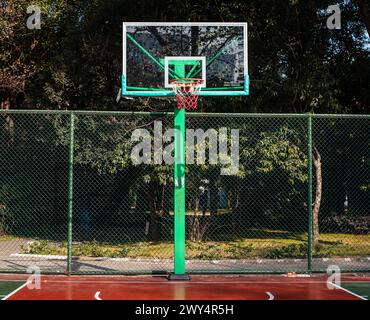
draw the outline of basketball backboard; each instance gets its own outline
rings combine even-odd
[[[235,96],[248,95],[249,89],[247,42],[247,23],[165,23],[153,22],[149,23],[136,22],[123,23],[123,57],[122,96],[170,96],[174,95],[170,81],[179,78],[198,78],[202,80],[201,96]]]

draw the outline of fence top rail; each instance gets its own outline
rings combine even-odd
[[[186,116],[193,117],[206,117],[239,118],[306,118],[310,117],[315,118],[330,118],[334,119],[343,118],[349,118],[370,119],[370,114],[315,114],[305,113],[299,114],[277,113],[209,113],[189,112]],[[0,110],[0,114],[31,114],[54,115],[69,115],[73,114],[78,115],[105,115],[138,116],[173,116],[174,112],[150,112],[128,111],[85,111],[81,110],[77,111],[61,110]]]

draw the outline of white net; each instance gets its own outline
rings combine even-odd
[[[176,79],[171,81],[177,100],[178,107],[179,109],[194,110],[197,108],[197,104],[199,95],[203,81],[202,79],[192,78],[182,78]]]

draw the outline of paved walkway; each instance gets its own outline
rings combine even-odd
[[[186,266],[187,272],[198,273],[222,272],[247,273],[254,273],[263,272],[267,273],[276,272],[286,272],[307,273],[307,259],[229,259],[227,260],[186,260]],[[121,273],[133,273],[137,274],[160,273],[167,273],[173,271],[173,259],[119,258],[106,258],[74,257],[72,260],[72,272],[77,273],[94,273],[98,274]],[[56,256],[23,254],[22,246],[26,246],[30,240],[25,239],[0,241],[0,271],[13,272],[25,272],[29,266],[39,267],[42,272],[62,273],[66,273],[67,267],[67,256]],[[327,268],[332,265],[337,266],[343,271],[352,272],[370,270],[370,257],[350,257],[346,258],[313,258],[313,271],[317,271],[326,272]]]
[[[10,256],[12,253],[17,252],[23,252],[22,247],[22,246],[26,246],[29,242],[31,240],[25,239],[14,239],[16,240],[12,240],[0,241],[0,259],[6,258]]]

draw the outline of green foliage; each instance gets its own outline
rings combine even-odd
[[[285,126],[284,126],[273,132],[261,132],[261,140],[257,143],[255,148],[259,162],[257,168],[257,172],[268,173],[273,171],[275,166],[276,167],[280,168],[289,175],[290,181],[293,185],[295,179],[302,183],[307,181],[307,172],[306,174],[308,159],[307,154],[301,150],[303,144],[296,131]]]
[[[106,257],[117,258],[126,257],[130,251],[130,247],[127,245],[123,245],[116,247],[108,247],[101,244],[97,242],[88,242],[73,246],[73,256],[100,257]]]
[[[306,243],[302,243],[304,244],[292,244],[285,246],[277,248],[274,248],[268,249],[264,252],[263,257],[269,259],[274,259],[295,258],[306,258],[307,256],[308,251],[308,247]]]
[[[56,255],[60,254],[61,246],[59,245],[53,244],[46,240],[37,240],[31,242],[26,245],[22,245],[22,250],[26,253],[32,254],[49,255]]]
[[[108,254],[108,250],[96,242],[89,242],[87,243],[83,243],[74,247],[73,250],[73,254],[76,256],[97,257],[104,257]]]
[[[308,112],[366,112],[369,106],[369,39],[355,1],[339,0],[342,13],[342,29],[333,31],[326,28],[327,7],[333,3],[329,0],[314,2],[292,0],[281,3],[271,0],[266,1],[261,5],[260,1],[222,1],[215,4],[210,0],[203,1],[199,6],[190,5],[188,1],[174,1],[170,7],[159,1],[138,3],[132,0],[122,1],[86,0],[66,1],[39,0],[36,4],[40,5],[43,13],[41,30],[31,31],[26,28],[26,9],[30,2],[26,0],[6,0],[8,11],[3,10],[0,25],[1,64],[0,73],[8,76],[8,84],[14,80],[11,89],[3,87],[0,91],[18,98],[13,107],[28,107],[66,109],[170,110],[173,104],[163,100],[149,99],[124,100],[117,105],[114,101],[120,85],[121,35],[121,21],[210,21],[214,20],[233,21],[246,21],[250,24],[249,37],[252,85],[250,97],[223,98],[207,99],[206,103],[200,102],[204,111],[245,112]]]
[[[330,257],[337,256],[346,247],[342,245],[344,243],[340,240],[336,240],[338,241],[333,241],[326,243],[319,243],[313,247],[313,256],[316,258]],[[346,250],[350,251],[350,247]]]
[[[253,245],[241,242],[225,244],[220,245],[220,244],[209,242],[197,242],[187,241],[186,246],[188,254],[192,259],[222,259],[226,258],[231,259],[243,259],[248,258],[253,250]]]
[[[306,242],[301,244],[292,244],[280,247],[274,248],[270,248],[263,251],[263,257],[269,259],[276,259],[301,258],[299,259],[307,258],[308,252],[308,246]],[[330,257],[351,255],[352,246],[344,244],[342,240],[337,240],[335,241],[320,241],[313,249],[313,257],[317,258]]]
[[[226,250],[226,252],[230,253],[233,258],[240,259],[245,259],[251,253],[253,249],[253,245],[247,244],[240,242],[236,243],[231,243],[229,247]]]
[[[131,250],[130,245],[109,246],[94,241],[73,245],[73,256],[84,257],[103,257],[118,258],[122,258],[127,256]],[[30,242],[26,245],[22,245],[22,251],[29,254],[52,255],[66,255],[66,243],[62,244],[53,243],[49,241],[45,240],[38,240]]]
[[[291,243],[291,239],[287,238],[281,238],[275,239],[266,237],[267,238],[255,239],[245,239],[236,241],[218,242],[204,241],[200,242],[192,241],[186,241],[186,247],[187,259],[204,259],[208,260],[231,259],[254,259],[258,258],[275,259],[306,259],[308,251],[307,243]],[[73,256],[78,257],[97,257],[120,258],[128,257],[133,259],[138,258],[172,258],[172,244],[163,242],[154,243],[152,242],[140,242],[127,244],[113,245],[94,241],[75,244],[73,246]],[[362,255],[366,250],[366,246],[361,248],[358,244],[362,242],[364,245],[366,240],[363,236],[358,236],[338,234],[323,234],[322,239],[313,249],[313,256],[316,258],[329,257],[345,257]],[[43,240],[36,240],[22,246],[23,253],[47,255],[66,255],[66,242],[59,243]],[[270,247],[266,247],[266,243],[270,243]]]
[[[221,257],[225,255],[224,251],[221,247],[216,245],[217,244],[210,243],[210,244],[194,245],[193,246],[194,250],[196,248],[197,250],[192,254],[192,258],[197,259],[216,259]]]
[[[368,234],[370,227],[370,218],[366,216],[356,216],[348,214],[340,215],[341,216],[335,215],[329,216],[324,218],[323,221],[327,227],[326,227],[328,231],[338,232],[339,231],[344,233],[357,234]]]
[[[127,256],[130,252],[132,248],[131,248],[127,245],[121,245],[119,249],[116,251],[112,252],[112,253],[111,257],[116,258],[120,258],[127,257]]]

